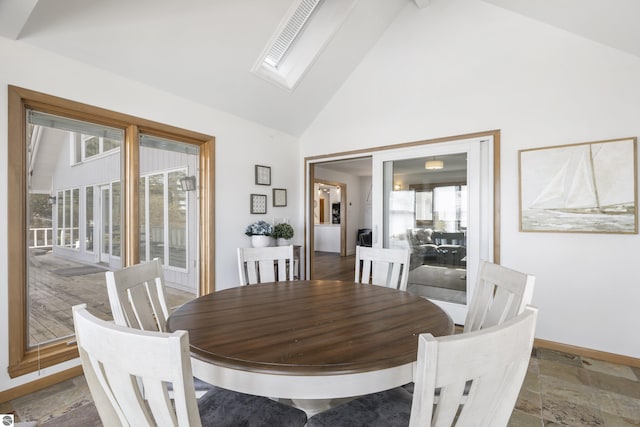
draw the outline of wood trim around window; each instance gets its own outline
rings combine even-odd
[[[26,149],[27,109],[34,110],[118,128],[125,130],[125,141],[122,150],[122,187],[125,199],[123,205],[124,240],[122,259],[125,266],[139,262],[137,227],[126,226],[132,223],[138,224],[138,206],[137,199],[139,168],[139,147],[137,135],[147,133],[196,145],[200,147],[200,249],[200,281],[199,290],[201,295],[214,291],[214,163],[215,141],[214,137],[152,121],[13,86],[8,86],[8,169],[7,184],[8,194],[7,239],[8,251],[9,359],[8,374],[13,378],[79,357],[74,338],[63,339],[43,345],[36,349],[29,349],[27,338],[27,243]]]

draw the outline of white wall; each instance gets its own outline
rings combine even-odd
[[[518,232],[518,149],[637,136],[640,132],[640,58],[598,44],[476,0],[433,0],[429,7],[419,10],[410,2],[302,137],[302,156],[311,156],[501,128],[501,264],[538,276],[533,302],[540,308],[537,338],[640,358],[640,341],[637,330],[640,319],[640,284],[637,265],[640,242],[639,235],[524,233]]]
[[[7,85],[14,85],[215,136],[216,140],[216,206],[215,214],[216,236],[216,287],[222,289],[238,284],[236,247],[249,245],[249,238],[244,235],[245,226],[258,219],[271,220],[275,217],[288,217],[296,232],[294,243],[303,241],[302,208],[298,201],[302,198],[301,178],[302,174],[298,143],[293,137],[282,133],[149,87],[37,49],[18,41],[12,41],[0,37],[0,153],[0,176],[7,176]],[[0,392],[78,364],[75,361],[10,380],[7,373],[8,357],[7,244],[0,246],[0,358]],[[268,215],[249,215],[249,197],[250,193],[268,194]],[[272,166],[272,185],[268,187],[254,185],[254,164]],[[288,192],[288,207],[272,208],[272,188],[286,188]],[[7,230],[7,189],[0,192],[0,229]]]

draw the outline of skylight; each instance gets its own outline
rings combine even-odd
[[[264,59],[265,63],[277,69],[280,62],[285,55],[308,20],[316,8],[323,0],[301,0],[290,19],[287,20],[285,26],[271,46],[267,55]]]
[[[294,0],[289,10],[263,50],[251,71],[255,74],[291,92],[348,15],[357,0]]]

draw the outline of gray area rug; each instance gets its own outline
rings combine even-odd
[[[430,299],[451,302],[461,304],[466,304],[467,300],[466,285],[466,270],[439,266],[423,265],[409,272],[407,292]]]
[[[459,291],[466,291],[466,271],[467,270],[435,266],[423,265],[409,272],[408,279],[408,284],[413,284],[424,285],[432,287],[436,287]]]
[[[467,293],[464,291],[453,290],[445,288],[426,286],[427,285],[408,284],[407,291],[411,294],[429,299],[455,303],[460,304],[467,304]]]
[[[52,272],[57,275],[64,277],[68,277],[82,275],[92,274],[99,273],[103,273],[108,270],[98,266],[92,266],[87,266],[73,267],[54,270]]]

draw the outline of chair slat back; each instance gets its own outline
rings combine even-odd
[[[469,332],[496,325],[512,318],[521,313],[526,305],[531,303],[535,281],[534,276],[523,273],[495,264],[481,260],[478,275],[477,282],[464,325],[464,332]]]
[[[377,248],[356,246],[355,282],[378,285],[406,291],[407,285],[410,254],[409,249],[399,249]]]
[[[499,325],[470,333],[436,338],[428,334],[422,334],[419,338],[418,358],[410,422],[411,427],[428,425],[435,426],[450,426],[454,424],[458,427],[507,426],[527,371],[535,332],[537,309],[529,306],[519,315]],[[465,394],[466,383],[470,383],[467,394]]]
[[[84,305],[73,306],[73,316],[80,357],[90,391],[104,426],[201,426],[195,394],[191,368],[188,333],[184,331],[178,331],[172,334],[137,330],[101,320],[90,314]],[[167,382],[173,385],[173,405],[167,389]],[[145,397],[141,395],[138,380],[144,385]]]
[[[294,266],[293,245],[287,246],[266,247],[258,248],[237,248],[240,284],[244,285],[270,282],[294,280]]]
[[[150,262],[139,264],[119,270],[106,272],[107,289],[112,313],[116,324],[149,331],[166,331],[166,322],[168,315],[162,267],[158,259]]]

